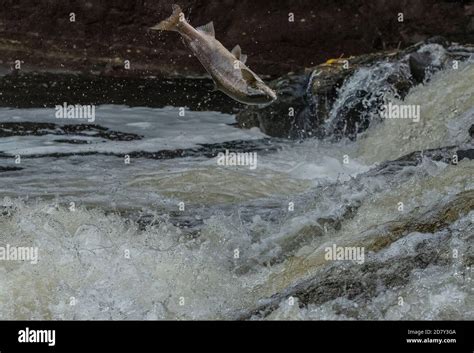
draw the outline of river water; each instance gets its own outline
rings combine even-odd
[[[96,124],[137,138],[109,139],[92,128],[66,136],[45,125],[39,133],[12,134],[4,124],[0,141],[0,166],[22,168],[0,172],[0,236],[3,244],[38,247],[39,262],[4,261],[0,263],[0,318],[5,319],[468,319],[474,319],[474,303],[471,277],[473,263],[474,211],[472,206],[474,161],[465,158],[456,163],[421,155],[417,162],[386,164],[412,152],[451,146],[467,150],[473,147],[468,128],[474,123],[474,65],[468,61],[458,69],[438,72],[428,84],[412,88],[403,104],[421,105],[421,120],[389,119],[373,125],[355,141],[344,140],[336,142],[313,139],[294,141],[272,139],[257,130],[242,130],[233,126],[235,116],[221,113],[187,111],[180,117],[178,107],[153,108],[104,105],[96,107]],[[28,109],[0,108],[0,123],[51,123],[59,125],[72,123],[54,118],[55,108]],[[332,245],[361,247],[366,251],[363,263],[351,261],[327,261],[324,250]],[[235,152],[257,152],[258,167],[218,165],[216,153],[227,150]]]

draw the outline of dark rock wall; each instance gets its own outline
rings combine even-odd
[[[205,74],[197,60],[191,57],[176,33],[150,33],[147,29],[170,14],[172,2],[179,2],[193,26],[214,21],[217,37],[229,50],[237,43],[249,57],[248,65],[260,74],[276,76],[318,64],[330,58],[355,55],[412,44],[435,35],[441,35],[452,41],[474,42],[474,1],[410,0],[356,0],[352,1],[332,0],[284,0],[274,1],[252,0],[195,1],[87,0],[2,0],[0,11],[0,65],[9,68],[13,60],[21,59],[25,69],[74,70],[112,75],[142,75]],[[124,59],[131,60],[131,70],[123,70]],[[396,17],[399,12],[404,13],[404,23],[399,23]],[[68,21],[70,12],[76,13],[76,23]],[[295,22],[290,23],[287,16],[291,12],[295,14]]]

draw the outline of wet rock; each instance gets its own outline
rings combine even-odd
[[[367,172],[366,175],[371,176],[393,174],[409,166],[416,166],[423,162],[423,158],[428,158],[434,161],[440,161],[448,164],[455,165],[457,155],[457,161],[461,161],[463,159],[474,159],[474,153],[473,149],[463,148],[456,146],[448,146],[440,148],[423,150],[410,153],[392,161],[385,161],[375,168]]]
[[[275,80],[268,85],[278,93],[278,100],[270,106],[264,108],[256,107],[250,107],[238,113],[236,117],[238,123],[241,128],[259,127],[265,134],[276,137],[295,138],[302,138],[312,136],[323,137],[323,132],[318,129],[323,123],[337,95],[337,90],[341,85],[344,79],[352,70],[346,72],[337,66],[324,66],[318,71],[307,70],[303,73],[293,73]]]
[[[237,115],[237,122],[239,127],[248,129],[257,126],[266,134],[274,137],[291,138],[298,137],[301,130],[305,129],[304,122],[308,121],[306,117],[310,112],[305,91],[310,78],[309,74],[297,75],[299,74],[290,74],[272,82],[270,86],[276,90],[278,94],[278,100],[270,106],[266,108],[252,108],[248,107]]]
[[[265,109],[251,107],[238,113],[237,118],[240,127],[247,128],[257,126],[265,133],[271,136],[294,138],[302,138],[314,136],[321,138],[328,137],[335,139],[346,137],[354,139],[369,127],[372,122],[381,120],[380,110],[388,94],[403,100],[409,91],[414,85],[426,82],[436,72],[446,67],[450,60],[465,60],[473,50],[468,46],[464,47],[464,51],[458,46],[452,46],[440,36],[401,50],[388,51],[348,58],[330,59],[325,63],[299,73],[287,75],[270,83],[270,87],[277,91],[279,100]],[[450,46],[444,47],[441,44]]]
[[[423,160],[423,158],[428,158],[434,161],[441,161],[451,165],[455,163],[454,155],[458,154],[458,161],[459,159],[459,153],[465,151],[457,146],[447,146],[441,148],[422,150],[424,151],[417,151],[410,153],[392,161],[385,161],[378,166],[367,173],[369,175],[392,174],[408,166],[418,166]]]
[[[432,61],[430,54],[427,52],[422,53],[414,53],[409,56],[409,63],[411,72],[413,77],[417,83],[422,83],[425,78],[425,72],[427,68],[428,68]]]

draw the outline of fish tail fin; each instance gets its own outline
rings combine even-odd
[[[172,31],[176,31],[179,23],[181,19],[182,11],[181,7],[179,5],[173,4],[172,7],[173,10],[172,15],[167,18],[156,25],[150,28],[151,30]]]

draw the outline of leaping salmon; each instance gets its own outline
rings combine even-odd
[[[199,60],[206,70],[211,76],[214,82],[216,90],[220,90],[230,97],[240,102],[251,105],[266,105],[276,100],[278,95],[269,87],[251,70],[245,64],[247,56],[242,54],[240,46],[236,45],[230,53],[215,37],[213,22],[194,28],[187,22],[179,5],[172,5],[173,12],[171,16],[150,29],[154,30],[169,31],[177,31],[182,37],[184,42]]]

